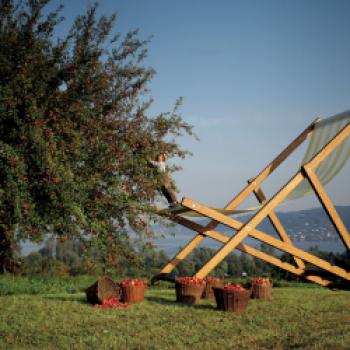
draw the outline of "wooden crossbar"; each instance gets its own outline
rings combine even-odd
[[[220,218],[214,211],[184,197],[182,204],[186,207],[190,208],[217,221],[235,229],[237,232],[196,274],[197,277],[204,277],[224,259],[230,251],[236,248],[243,239],[249,235],[288,253],[298,257],[323,269],[347,280],[350,280],[350,274],[343,269],[336,267],[289,244],[277,240],[255,229],[257,225],[275,209],[286,197],[291,192],[302,182],[305,176],[304,172],[306,171],[312,184],[317,188],[319,197],[322,196],[323,204],[329,209],[334,210],[330,216],[336,221],[335,226],[343,240],[348,241],[348,233],[344,231],[338,231],[339,227],[343,228],[339,216],[335,215],[336,211],[332,205],[332,209],[325,198],[325,192],[323,192],[317,181],[317,177],[312,170],[318,166],[335,148],[349,136],[350,132],[350,124],[348,124],[306,164],[304,165],[302,169],[295,174],[284,187],[273,196],[246,224],[242,225],[236,220],[220,214]]]
[[[183,198],[183,206],[190,207],[194,210],[233,229],[237,230],[237,233],[221,248],[217,252],[195,275],[196,277],[203,278],[225,258],[240,242],[242,240],[248,236],[248,235],[260,241],[299,258],[336,275],[345,279],[350,280],[350,273],[343,269],[333,265],[305,251],[285,242],[279,240],[259,230],[255,229],[255,224],[244,224],[234,219],[217,212],[199,203],[188,198]]]
[[[270,175],[301,145],[312,132],[314,130],[315,126],[320,120],[320,118],[316,118],[303,132],[299,135],[271,162],[251,181],[248,184],[244,189],[224,207],[229,210],[234,209],[239,205],[253,192],[255,188],[259,187],[264,180]],[[217,223],[213,222],[208,224],[208,229],[216,227]]]
[[[197,242],[197,240],[202,241],[206,236],[224,244],[228,242],[230,238],[225,235],[213,230],[206,231],[204,226],[179,216],[177,216],[172,218],[172,220],[189,229],[191,229],[198,233],[188,244],[185,248],[181,250],[181,254],[177,254],[160,272],[162,274],[170,273],[181,261],[185,259],[191,249],[193,241]],[[272,264],[280,268],[323,286],[328,286],[331,282],[328,280],[309,274],[302,268],[298,268],[287,262],[283,262],[278,258],[261,251],[247,244],[241,243],[237,245],[237,249],[243,252],[251,255],[261,260]]]
[[[273,210],[272,212],[268,214],[268,219],[269,217],[270,222],[282,240],[290,244],[292,244],[292,242],[289,237],[283,226],[278,218],[276,213]],[[266,197],[261,189],[262,188],[257,188],[253,191],[257,199],[260,203],[264,203],[267,200]],[[296,257],[293,257],[294,260],[297,266],[303,269],[305,268],[305,266],[304,262],[300,259]],[[252,181],[253,180],[248,180],[248,182]]]
[[[325,286],[330,284],[330,281],[308,274],[305,270],[305,261],[350,282],[350,273],[342,268],[332,265],[328,262],[294,246],[283,227],[274,211],[277,206],[306,178],[310,183],[314,191],[328,215],[344,244],[350,251],[350,235],[322,185],[313,170],[340,144],[350,135],[350,124],[348,124],[331,140],[280,189],[270,200],[266,200],[261,188],[261,183],[299,146],[313,130],[319,119],[316,119],[254,179],[248,181],[248,185],[226,205],[225,209],[235,209],[249,194],[254,193],[260,203],[264,204],[258,212],[245,224],[188,198],[183,198],[182,205],[212,220],[205,227],[177,215],[163,214],[174,221],[197,232],[197,235],[162,269],[161,274],[170,272],[206,237],[210,237],[224,244],[207,263],[203,265],[195,275],[196,277],[203,278],[225,258],[232,250],[236,248],[260,259],[314,282]],[[292,255],[297,266],[292,265],[261,251],[242,242],[248,235],[282,251]],[[279,235],[281,241],[255,228],[267,216]],[[230,238],[213,230],[219,223],[223,224],[236,231]]]
[[[254,190],[260,186],[262,182],[298,148],[307,138],[313,131],[316,125],[321,119],[317,118],[302,132],[274,159],[251,181],[247,185],[244,189],[225,206],[225,209],[231,210],[234,209],[244,201]],[[173,258],[170,261],[160,272],[160,274],[171,272],[175,267],[174,261],[180,261],[186,257],[189,254],[202,242],[205,237],[198,234]],[[214,219],[205,227],[204,232],[215,229],[218,224]],[[161,215],[166,215],[169,219],[177,222],[181,225],[181,220],[180,216],[170,216],[160,212]]]

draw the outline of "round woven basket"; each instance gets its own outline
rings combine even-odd
[[[252,298],[257,299],[269,299],[271,298],[272,288],[272,283],[268,283],[270,284],[262,284],[264,285],[256,284],[252,284]]]
[[[230,290],[222,288],[217,288],[213,288],[218,310],[232,312],[242,312],[246,310],[249,301],[251,296],[251,289],[245,290]]]
[[[214,292],[213,288],[223,288],[224,286],[224,281],[219,279],[215,279],[215,280],[206,281],[206,284],[203,291],[202,298],[205,299],[214,299]]]
[[[182,283],[178,281],[177,280],[175,284],[176,294],[176,301],[183,303],[190,304],[196,304],[200,301],[205,285],[198,285]]]
[[[129,304],[142,302],[144,299],[145,291],[147,287],[148,286],[142,285],[122,285],[121,288],[121,295],[122,299],[125,303],[129,303]]]

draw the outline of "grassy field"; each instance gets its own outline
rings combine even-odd
[[[51,287],[51,294],[42,286],[44,293],[40,294],[40,288],[36,288],[36,294],[25,294],[24,284],[28,286],[28,281],[12,280],[12,287],[9,279],[0,280],[1,293],[0,302],[0,349],[251,349],[350,349],[350,291],[332,291],[321,288],[300,288],[290,287],[274,288],[272,300],[268,301],[251,300],[245,313],[238,314],[216,311],[214,301],[202,301],[199,305],[191,306],[176,303],[174,290],[165,286],[149,288],[144,302],[124,309],[115,309],[109,310],[97,309],[86,303],[84,293],[78,291],[76,286],[69,286],[75,293],[60,290],[64,285]],[[13,293],[5,293],[7,283]]]

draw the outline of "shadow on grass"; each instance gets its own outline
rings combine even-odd
[[[61,296],[54,295],[50,296],[46,296],[42,298],[56,301],[58,301],[75,302],[85,304],[89,304],[86,299],[85,299],[81,297],[65,296]]]
[[[197,309],[206,310],[216,310],[216,306],[209,304],[196,304],[194,305],[178,302],[174,300],[170,300],[166,298],[155,296],[147,296],[146,295],[145,300],[146,301],[157,303],[163,305],[167,305],[174,306],[182,308],[191,308],[193,307]],[[74,302],[87,305],[90,305],[85,298],[80,297],[68,296],[47,295],[42,298],[55,301],[72,302]]]
[[[176,300],[170,300],[166,298],[159,297],[153,296],[147,296],[146,295],[145,300],[152,302],[158,303],[158,304],[175,306],[183,308],[186,308],[193,307],[197,309],[201,309],[206,310],[211,309],[209,310],[214,310],[217,308],[212,305],[208,304],[194,304],[196,305],[187,304],[175,301]]]

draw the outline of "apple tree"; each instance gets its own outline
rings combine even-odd
[[[155,169],[148,166],[148,160],[160,152],[165,152],[171,157],[184,157],[189,153],[181,149],[176,139],[183,134],[192,134],[192,129],[178,114],[178,102],[172,111],[153,116],[149,115],[149,108],[152,100],[148,86],[156,71],[144,65],[148,40],[140,40],[137,31],[113,35],[116,16],[97,16],[97,5],[88,8],[85,14],[77,16],[67,35],[61,39],[56,36],[57,26],[62,24],[61,7],[44,16],[44,8],[50,0],[0,0],[0,271],[11,270],[13,266],[13,249],[15,240],[28,239],[39,242],[48,231],[64,240],[73,237],[98,244],[106,259],[117,263],[119,255],[132,257],[128,234],[129,226],[141,236],[150,234],[144,219],[149,216],[156,220],[152,213],[152,205],[157,197],[160,179]]]

